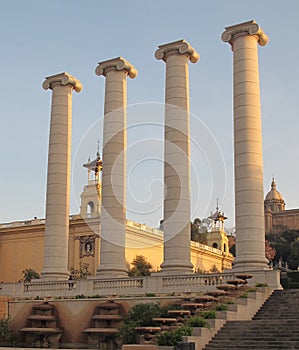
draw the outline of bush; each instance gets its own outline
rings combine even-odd
[[[22,271],[23,277],[23,282],[31,282],[32,279],[39,279],[40,277],[39,273],[38,273],[34,270],[31,268],[26,268],[26,269]]]
[[[266,283],[256,283],[255,287],[268,287],[268,284]]]
[[[215,308],[216,311],[227,311],[228,309],[228,305],[222,304],[217,304]]]
[[[136,255],[132,262],[131,261],[132,268],[130,268],[128,275],[131,277],[145,276],[149,276],[151,274],[152,266],[147,260],[144,256],[140,255]]]
[[[79,294],[75,296],[75,299],[86,299],[87,297],[86,296],[82,294]]]
[[[78,269],[73,267],[70,268],[70,279],[73,280],[84,279],[88,279],[86,278],[92,274],[89,271],[89,265],[88,263],[84,263],[80,262],[79,264],[79,268]]]
[[[121,326],[119,331],[119,335],[121,339],[123,344],[132,344],[137,343],[137,334],[134,328],[140,326],[153,326],[153,323],[152,319],[161,316],[163,309],[159,304],[149,303],[145,303],[143,304],[138,304],[131,308],[128,313],[124,320],[123,324]]]
[[[233,300],[228,300],[224,302],[228,305],[232,305],[235,304]]]
[[[195,316],[187,320],[186,325],[190,327],[208,327],[209,325],[207,321],[201,317]]]
[[[5,318],[0,319],[0,346],[12,346],[14,341],[14,333],[11,328],[10,324],[10,320],[11,319],[3,317]]]
[[[183,337],[186,336],[191,336],[192,334],[192,328],[188,326],[184,325],[172,331],[169,331],[161,333],[157,335],[157,341],[159,346],[174,346],[183,341]]]
[[[201,317],[205,319],[215,319],[217,315],[217,314],[215,310],[210,310],[208,311],[204,311],[201,313]]]
[[[242,294],[237,298],[248,298],[248,293],[247,292],[245,292]]]

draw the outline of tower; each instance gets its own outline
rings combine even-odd
[[[274,177],[272,179],[271,185],[271,189],[267,194],[264,201],[264,207],[265,229],[265,233],[268,234],[272,232],[273,230],[273,214],[279,213],[284,211],[285,209],[285,202],[280,192],[277,191],[276,187],[276,183]]]
[[[224,230],[224,222],[227,218],[228,217],[224,216],[224,213],[219,210],[218,205],[215,212],[208,218],[212,220],[212,228],[207,237],[208,241],[208,245],[220,250],[224,253],[229,254],[228,238]]]
[[[267,194],[265,198],[264,205],[265,212],[270,211],[273,213],[276,213],[281,212],[285,210],[285,202],[281,194],[276,188],[276,183],[274,177],[272,179],[271,185],[271,189]]]
[[[100,173],[102,170],[102,161],[98,149],[95,159],[91,162],[89,158],[87,163],[82,165],[87,169],[88,173],[88,184],[84,188],[81,194],[81,201],[80,214],[83,219],[96,217],[100,216],[101,210],[101,178]],[[94,178],[91,178],[93,172],[94,174]]]

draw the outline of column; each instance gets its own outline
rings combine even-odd
[[[126,107],[127,103],[127,75],[131,78],[135,78],[137,74],[135,67],[121,57],[98,63],[95,74],[99,76],[103,75],[106,79],[105,94],[103,145],[102,194],[100,242],[100,265],[97,271],[97,276],[103,278],[127,277],[127,268],[125,258],[126,211],[126,151],[127,133],[126,129],[127,125]]]
[[[262,134],[261,127],[260,92],[257,42],[263,47],[269,41],[267,36],[255,21],[247,22],[228,27],[222,35],[222,41],[230,43],[232,48],[234,64],[233,72],[234,76],[234,160],[235,182],[235,214],[236,236],[236,259],[234,265],[236,271],[267,269],[267,261],[265,257],[264,199],[263,184]]]
[[[46,211],[45,239],[44,248],[44,266],[41,275],[41,279],[54,280],[65,280],[69,278],[68,263],[69,218],[70,184],[71,148],[72,112],[72,91],[80,92],[82,88],[81,82],[67,73],[62,73],[45,78],[43,85],[43,89],[52,89],[52,100],[50,130],[48,161],[47,188]]]
[[[160,46],[155,55],[156,59],[162,59],[166,64],[165,108],[164,143],[164,224],[164,260],[161,266],[163,274],[181,274],[190,273],[194,270],[190,257],[190,222],[191,218],[190,199],[190,123],[189,88],[188,62],[196,63],[199,58],[198,53],[184,40],[174,42]]]

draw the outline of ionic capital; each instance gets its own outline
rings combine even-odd
[[[166,44],[157,46],[160,48],[155,52],[155,58],[159,60],[161,59],[165,61],[167,56],[175,53],[187,55],[192,63],[196,63],[199,59],[199,55],[196,51],[189,43],[184,40],[178,40],[180,41],[173,42]]]
[[[229,42],[232,46],[236,37],[238,37],[248,35],[256,36],[258,42],[261,46],[265,46],[268,42],[268,37],[264,32],[260,26],[253,20],[250,21],[231,26],[225,28],[226,30],[222,33],[221,38],[224,42]]]
[[[122,57],[119,57],[105,61],[99,62],[98,65],[95,70],[96,75],[99,76],[104,75],[105,77],[107,72],[112,70],[121,71],[126,71],[129,77],[132,79],[136,77],[138,72],[134,66],[123,58]]]
[[[80,81],[69,74],[65,72],[62,73],[50,76],[45,78],[45,80],[42,85],[43,89],[47,90],[48,88],[52,89],[53,84],[57,84],[58,83],[62,85],[71,85],[76,92],[80,92],[82,89],[82,85]]]

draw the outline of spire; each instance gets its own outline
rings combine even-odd
[[[276,183],[274,177],[274,173],[273,175],[271,185],[271,190],[276,190]]]
[[[98,138],[97,147],[97,152],[96,155],[98,159],[100,156],[99,150],[100,148],[100,141]]]

